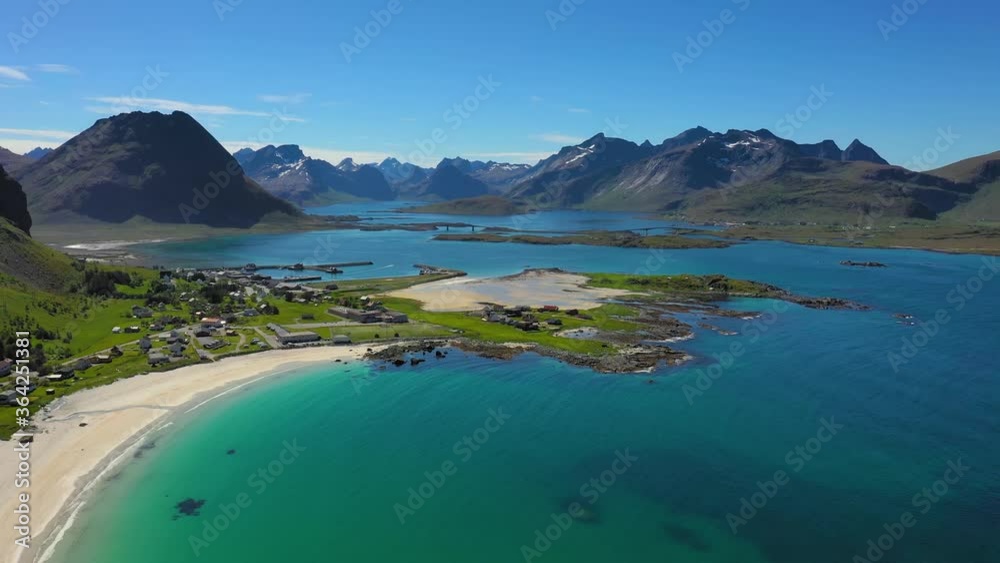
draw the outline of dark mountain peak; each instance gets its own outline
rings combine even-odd
[[[252,149],[248,147],[239,149],[239,150],[233,153],[234,158],[242,165],[246,165],[254,156],[256,152]]]
[[[291,144],[287,145],[278,146],[274,153],[286,163],[294,163],[305,159],[306,157],[298,145]]]
[[[447,158],[447,157],[442,159],[437,168],[447,167],[449,166],[454,167],[460,170],[467,167],[471,165],[470,161],[461,157]]]
[[[382,173],[388,182],[395,185],[404,184],[409,184],[416,185],[426,180],[428,171],[410,163],[404,163],[393,157],[390,157],[383,160],[377,167]]]
[[[38,160],[42,158],[54,150],[51,148],[47,148],[37,147],[24,154],[24,156],[33,160]]]
[[[438,167],[445,166],[453,166],[465,174],[472,174],[489,168],[494,162],[471,161],[461,157],[457,157],[453,158],[445,158],[439,163]]]
[[[577,145],[577,147],[587,147],[592,146],[596,143],[601,143],[606,142],[607,138],[604,132],[599,132],[599,133]]]
[[[464,172],[457,166],[453,162],[460,159],[455,159],[451,162],[442,161],[427,180],[421,187],[422,195],[444,199],[448,200],[486,195],[489,190],[488,185]]]
[[[873,149],[862,143],[859,139],[855,139],[844,152],[842,159],[846,161],[862,161],[871,162],[884,165],[890,164],[885,160]]]
[[[806,157],[838,161],[843,160],[843,153],[837,144],[832,140],[825,140],[821,142],[813,144],[803,144],[797,145],[800,155]],[[789,141],[790,146],[796,146],[793,141]]]
[[[649,141],[651,140],[647,139],[643,141],[643,143],[639,146],[644,149],[649,149],[653,147],[653,144]]]
[[[228,227],[250,227],[272,213],[296,216],[302,214],[295,207],[268,194],[248,178],[236,159],[203,127],[187,113],[132,112],[101,119],[88,129],[66,142],[40,161],[34,162],[24,169],[21,179],[36,219],[73,221],[82,217],[117,224],[140,216],[159,223],[194,223]]]
[[[336,167],[341,170],[349,172],[354,172],[360,169],[362,166],[357,164],[352,158],[348,157],[343,159]]]
[[[0,166],[0,218],[5,218],[9,220],[19,229],[29,234],[32,224],[32,219],[28,210],[26,195],[18,182],[8,175],[2,166]]]
[[[660,148],[667,151],[692,144],[697,143],[714,135],[714,133],[706,128],[699,126],[684,131],[674,137],[665,140],[661,143]]]

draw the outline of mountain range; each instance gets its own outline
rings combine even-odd
[[[700,127],[686,131],[657,145],[643,144],[598,135],[578,145],[565,148],[542,162],[506,195],[513,198],[536,202],[543,207],[578,207],[609,210],[645,210],[676,214],[696,219],[767,220],[839,220],[878,209],[883,215],[930,219],[969,203],[978,188],[973,182],[913,172],[889,165],[876,151],[856,140],[844,151],[832,141],[804,145],[778,137],[767,130],[730,130],[721,134]]]
[[[434,209],[448,210],[447,202],[461,200],[454,207],[468,212],[481,200],[493,209],[562,208],[653,212],[697,220],[854,222],[866,214],[904,218],[934,219],[944,216],[967,220],[1000,219],[1000,153],[985,155],[929,172],[915,172],[889,165],[875,150],[856,139],[845,150],[829,140],[811,144],[784,139],[765,129],[716,132],[698,126],[658,143],[634,142],[598,134],[577,145],[567,146],[534,165],[446,158],[430,169],[388,158],[377,164],[361,164],[347,158],[336,164],[306,156],[297,145],[267,146],[256,150],[244,148],[231,155],[190,115],[133,112],[104,119],[53,151],[32,150],[39,160],[0,149],[0,162],[22,185],[36,223],[85,220],[118,223],[141,217],[157,223],[193,222],[214,226],[247,227],[273,216],[302,217],[299,208],[355,199],[382,200],[421,200],[440,203]],[[214,197],[198,199],[213,183],[226,184]],[[499,196],[517,205],[497,205]]]
[[[306,157],[297,145],[287,145],[277,146],[269,145],[256,151],[238,151],[235,156],[247,173],[271,194],[300,206],[314,206],[331,204],[349,198],[363,198],[377,200],[390,200],[395,198],[395,194],[384,176],[376,167],[369,165],[359,166],[349,162],[342,162],[340,166],[335,166],[323,160]]]

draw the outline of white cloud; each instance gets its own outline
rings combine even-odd
[[[282,121],[293,122],[305,122],[304,119],[282,113],[274,113],[239,109],[223,105],[196,104],[182,101],[164,99],[120,97],[100,97],[88,98],[89,100],[105,104],[111,104],[107,106],[86,106],[86,110],[94,113],[105,114],[113,114],[128,111],[139,110],[169,112],[178,111],[198,115],[248,116],[259,117],[270,117],[277,115]]]
[[[64,141],[78,134],[75,132],[56,130],[18,129],[10,128],[0,128],[0,135],[12,135],[20,137],[27,137],[35,139],[47,139],[51,141]]]
[[[283,95],[263,94],[257,96],[258,100],[268,103],[283,104],[299,104],[304,102],[311,97],[311,93],[298,93],[294,94]]]
[[[563,145],[571,144],[575,145],[583,141],[583,138],[559,133],[545,133],[532,136],[534,139],[552,143],[557,143]]]
[[[31,80],[27,74],[20,70],[9,66],[0,66],[0,78],[4,78],[21,81],[29,81]]]
[[[75,68],[71,66],[63,64],[39,64],[34,67],[40,72],[68,74],[77,74],[79,71]]]
[[[541,96],[533,95],[529,97],[529,100],[533,103],[538,104],[545,100]]]
[[[18,154],[24,154],[38,147],[42,147],[55,148],[63,143],[43,140],[10,139],[0,138],[0,146]]]
[[[25,153],[37,147],[56,147],[77,134],[76,132],[53,130],[20,129],[8,128],[0,128],[0,146],[19,154]]]
[[[570,108],[567,110],[571,113],[584,114],[588,114],[592,112],[588,109],[584,108]]]

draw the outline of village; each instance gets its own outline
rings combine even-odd
[[[350,288],[343,292],[337,283],[323,282],[321,277],[303,276],[275,278],[259,273],[262,268],[249,264],[241,268],[159,270],[159,279],[149,284],[144,303],[132,305],[109,331],[111,337],[122,342],[103,350],[67,361],[45,374],[29,373],[29,393],[43,387],[47,395],[55,395],[59,387],[73,384],[91,376],[128,375],[150,371],[161,371],[200,362],[211,362],[225,357],[274,349],[307,346],[348,345],[354,342],[387,338],[404,339],[411,333],[398,327],[410,324],[407,314],[387,309],[380,301]],[[18,395],[10,378],[5,383],[8,389],[0,390],[0,405],[15,405]],[[458,274],[426,266],[419,266],[420,275],[438,276]],[[12,360],[0,358],[0,377],[11,375],[15,365]],[[352,263],[314,267],[330,274],[341,273],[337,268],[365,264]],[[410,331],[419,337],[428,331],[422,325]],[[281,268],[300,272],[301,264]]]

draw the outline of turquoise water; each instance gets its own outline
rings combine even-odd
[[[527,264],[590,271],[716,272],[781,284],[799,293],[847,297],[872,305],[870,312],[818,311],[768,301],[736,300],[730,307],[768,312],[756,322],[710,320],[739,334],[730,337],[703,330],[692,340],[676,344],[699,358],[690,364],[647,376],[604,376],[531,355],[504,363],[451,353],[447,359],[399,368],[357,363],[319,367],[245,390],[206,407],[173,426],[102,488],[60,550],[56,562],[431,561],[524,562],[523,545],[537,550],[531,561],[851,562],[889,529],[904,531],[880,559],[885,562],[995,563],[1000,557],[995,538],[1000,517],[998,335],[995,312],[1000,308],[1000,289],[981,257],[918,252],[817,248],[762,242],[724,250],[657,253],[616,249],[425,243],[426,233],[337,233],[369,242],[357,252],[382,253],[388,265],[425,261],[461,267],[478,275],[509,273]],[[312,234],[227,240],[224,246],[258,262],[303,246]],[[575,521],[547,547],[535,540],[573,500],[583,503],[593,521]],[[434,493],[400,523],[399,508],[420,485]],[[274,462],[281,473],[261,492],[247,477]],[[892,315],[906,312],[925,322],[943,313],[936,330],[904,325]],[[959,460],[970,468],[944,491],[933,488]],[[887,270],[850,269],[837,263],[845,259],[886,261]],[[206,501],[198,515],[178,515],[176,504],[188,498]],[[175,259],[198,256],[207,249],[199,243],[169,249]],[[277,461],[287,441],[305,448],[288,466]],[[580,489],[603,474],[615,479],[593,502],[595,488]],[[435,260],[412,258],[407,251],[441,244]],[[243,494],[249,503],[234,520],[220,515]],[[510,416],[501,426],[482,431],[492,408]],[[465,436],[485,438],[477,452],[454,447]],[[762,506],[740,523],[741,498]],[[444,467],[453,470],[440,487],[424,483]],[[615,475],[616,452],[638,459]],[[204,527],[214,520],[226,527],[216,537]],[[905,511],[913,514],[912,528],[896,526]],[[370,243],[385,235],[396,242],[386,246]],[[196,556],[190,537],[204,540]],[[911,359],[904,340],[917,343]],[[760,483],[774,498],[757,495]]]

